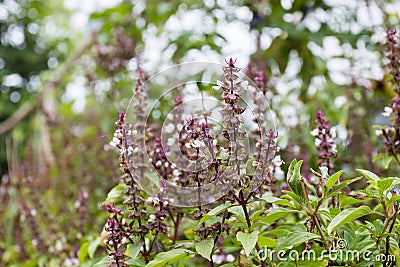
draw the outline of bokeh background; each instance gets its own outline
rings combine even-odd
[[[304,159],[304,172],[316,167],[314,136],[309,135],[314,126],[315,112],[321,108],[337,131],[338,155],[335,161],[336,169],[345,169],[350,177],[356,168],[368,169],[378,174],[397,173],[394,165],[387,170],[388,162],[372,160],[385,149],[371,125],[387,123],[382,115],[383,108],[389,104],[392,93],[385,64],[385,34],[390,27],[399,27],[400,5],[399,1],[367,0],[336,1],[290,0],[231,1],[225,0],[152,1],[91,0],[86,1],[70,0],[5,0],[0,2],[0,206],[0,266],[90,266],[89,258],[81,253],[82,246],[94,254],[94,248],[87,248],[100,235],[106,216],[100,205],[107,193],[118,181],[120,173],[118,155],[107,146],[112,137],[117,113],[126,109],[132,94],[139,66],[149,76],[175,64],[193,61],[221,63],[232,56],[245,73],[251,70],[264,71],[268,80],[270,106],[276,119],[282,158],[286,163],[295,158]],[[160,87],[150,88],[150,98],[155,97],[164,89]],[[163,119],[155,116],[153,121]],[[101,248],[95,253],[102,254]]]

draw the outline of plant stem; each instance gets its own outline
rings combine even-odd
[[[389,258],[389,254],[390,240],[390,236],[388,236],[386,239],[386,247],[385,256],[385,260],[383,264],[383,267],[386,267],[387,265],[387,261]],[[392,223],[389,229],[389,234],[392,232],[395,224],[400,207],[398,203],[396,203],[396,205],[395,214],[394,212]]]
[[[240,190],[238,199],[240,200],[239,204],[240,204],[243,210],[248,228],[250,232],[251,226],[251,222],[249,214],[247,208],[247,202],[244,198],[243,192],[244,191]],[[262,250],[261,249],[257,241],[255,247],[258,253]],[[266,262],[263,260],[261,260],[261,266],[264,267],[268,266]]]
[[[327,240],[320,225],[317,215],[317,210],[314,210],[311,205],[308,195],[307,190],[306,192],[305,184],[303,180],[301,180],[301,185],[304,197],[305,198],[308,209],[307,213],[310,215],[313,221],[316,226],[319,233],[326,249],[329,251],[329,245]]]

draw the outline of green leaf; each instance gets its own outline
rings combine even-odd
[[[190,256],[194,254],[195,253],[191,251],[186,249],[174,249],[169,251],[160,253],[156,255],[154,259],[147,264],[146,267],[161,267],[171,265],[171,264]]]
[[[278,246],[279,249],[285,248],[289,248],[296,247],[296,246],[309,240],[312,239],[320,238],[320,236],[312,233],[304,232],[291,232],[282,243],[281,242]]]
[[[80,263],[83,263],[88,253],[89,242],[85,242],[80,248],[78,255],[78,259]]]
[[[247,255],[248,257],[252,250],[255,246],[257,242],[258,238],[259,231],[257,230],[254,231],[250,233],[239,232],[236,234],[236,238],[242,245],[246,253],[246,257]]]
[[[328,168],[326,166],[323,166],[319,167],[319,168],[321,172],[321,174],[324,179],[327,179],[328,175],[329,177],[328,172]]]
[[[303,162],[302,160],[298,161],[298,162],[294,159],[291,163],[288,170],[287,178],[287,182],[290,188],[296,195],[301,196],[302,196],[302,192],[301,181],[302,177],[300,171]]]
[[[93,267],[105,267],[109,266],[110,263],[109,258],[110,257],[106,256],[104,257],[99,261],[95,264],[94,263]]]
[[[209,239],[202,240],[196,244],[195,248],[198,254],[210,261],[211,259],[211,255],[214,245],[214,239],[212,238],[207,238]]]
[[[103,205],[108,205],[108,204],[121,202],[125,195],[124,196],[124,191],[127,186],[126,184],[120,184],[111,189],[111,190],[108,194],[106,199],[103,203]]]
[[[373,163],[375,163],[377,161],[381,162],[382,165],[384,169],[388,169],[390,165],[393,160],[394,157],[392,156],[387,155],[383,153],[381,153],[377,155],[373,158]]]
[[[328,226],[328,233],[330,234],[339,227],[347,223],[355,220],[372,212],[370,208],[367,206],[361,206],[357,208],[349,208],[345,210],[344,210],[335,217]]]
[[[127,255],[132,259],[130,260],[135,260],[138,255],[139,254],[141,249],[143,245],[143,241],[141,240],[139,240],[132,245],[132,244],[129,245],[127,251],[128,252]]]
[[[357,171],[370,181],[370,183],[376,185],[376,184],[380,179],[377,175],[370,171],[361,169],[356,169]]]
[[[275,239],[270,238],[260,235],[259,235],[258,239],[258,243],[261,247],[265,247],[272,248],[276,247],[278,243]]]
[[[258,200],[263,201],[265,201],[267,203],[274,203],[280,205],[292,207],[294,207],[292,203],[286,199],[283,199],[272,196],[264,196]]]
[[[278,200],[282,200],[280,198],[273,196],[264,196],[259,200],[263,200],[268,203],[274,203],[278,201]]]
[[[234,214],[235,216],[236,214],[236,218],[240,220],[241,222],[246,223],[245,215],[242,207],[240,206],[234,206],[229,208],[228,207],[228,211]]]
[[[222,204],[216,207],[211,210],[206,214],[203,215],[203,216],[199,222],[199,224],[201,224],[209,219],[214,217],[227,209],[231,204],[227,202],[224,204]]]
[[[361,175],[360,177],[357,177],[350,180],[347,180],[343,182],[338,185],[334,186],[330,193],[325,197],[328,198],[329,198],[339,193],[336,191],[338,191],[347,186],[361,179],[362,179]]]
[[[100,238],[96,238],[95,240],[91,242],[88,248],[88,255],[91,260],[93,258],[98,246],[100,245]]]
[[[138,258],[134,260],[132,259],[128,259],[126,262],[126,264],[130,267],[145,267],[146,265],[145,261],[142,259]]]
[[[328,179],[326,182],[326,192],[327,192],[336,184],[340,177],[344,172],[344,170],[340,170],[342,171],[339,171],[334,174],[330,177]]]
[[[272,210],[267,216],[261,219],[261,222],[272,223],[273,223],[279,219],[291,213],[293,213],[296,211],[283,208],[279,208]]]

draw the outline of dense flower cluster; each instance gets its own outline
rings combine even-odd
[[[397,33],[396,29],[393,28],[388,31],[387,36],[388,45],[387,48],[387,57],[389,60],[388,68],[389,67],[392,77],[391,82],[393,86],[393,90],[396,94],[394,98],[390,107],[385,107],[383,115],[384,116],[389,118],[391,122],[392,126],[386,127],[382,129],[377,131],[377,135],[383,135],[385,139],[386,153],[393,156],[398,163],[400,164],[398,157],[400,150],[400,67],[400,48],[399,37]]]
[[[392,76],[393,91],[400,95],[400,46],[399,41],[400,39],[398,34],[395,28],[391,28],[387,33],[387,39],[388,43],[387,50],[387,58],[388,58],[390,62],[389,63],[390,73]]]
[[[256,160],[251,164],[257,169],[253,177],[254,181],[251,186],[252,187],[250,191],[262,194],[266,190],[268,189],[268,186],[276,182],[276,180],[274,177],[275,169],[280,167],[283,163],[279,154],[278,156],[277,154],[280,150],[276,143],[277,134],[271,129],[270,129],[261,140],[260,140],[255,144],[258,149],[256,153]]]
[[[123,213],[121,209],[116,207],[113,205],[106,205],[107,212],[111,214],[108,218],[107,222],[104,228],[109,233],[106,240],[104,240],[108,250],[112,252],[109,253],[109,258],[112,266],[116,266],[121,267],[128,266],[125,261],[126,261],[126,257],[124,253],[127,244],[126,241],[128,237],[129,239],[129,234],[126,229],[126,222],[123,217]]]
[[[246,136],[246,132],[243,125],[243,121],[241,114],[246,110],[240,104],[240,98],[239,93],[243,90],[247,90],[247,83],[239,79],[238,73],[241,69],[235,66],[235,62],[231,57],[228,63],[226,62],[228,66],[223,68],[224,74],[224,81],[218,81],[218,86],[214,88],[222,91],[221,99],[225,104],[221,111],[222,115],[222,124],[224,127],[224,137],[228,140],[229,154],[229,161],[228,165],[234,166],[236,173],[240,176],[243,165],[247,162],[248,157],[244,141]]]
[[[328,172],[334,169],[334,164],[332,160],[337,154],[337,147],[334,139],[336,138],[336,132],[335,128],[331,128],[327,120],[323,111],[319,110],[316,114],[316,118],[315,123],[318,127],[311,131],[311,133],[315,138],[315,144],[317,148],[317,155],[318,159],[317,162],[319,166],[324,166],[328,168]]]
[[[196,111],[188,120],[183,111],[181,92],[174,96],[174,107],[160,133],[147,135],[145,111],[146,103],[146,95],[144,91],[143,73],[139,70],[139,76],[134,93],[134,124],[126,123],[126,113],[119,114],[114,135],[110,144],[118,150],[123,174],[121,181],[125,187],[124,193],[123,210],[112,205],[106,207],[111,214],[104,229],[108,232],[106,243],[111,262],[123,267],[126,260],[124,253],[126,245],[141,241],[142,247],[140,252],[146,263],[153,252],[166,251],[161,236],[176,243],[182,234],[179,228],[182,220],[201,220],[213,205],[203,204],[215,201],[215,204],[229,203],[242,209],[245,215],[247,227],[251,227],[250,217],[247,205],[253,201],[253,196],[261,196],[275,181],[274,175],[275,169],[280,167],[283,162],[278,154],[279,148],[276,143],[277,132],[265,129],[267,104],[264,97],[266,92],[265,78],[261,72],[256,74],[255,83],[258,88],[254,100],[258,115],[256,120],[258,128],[251,132],[253,145],[257,151],[252,157],[246,146],[247,134],[242,116],[245,110],[241,96],[242,91],[248,89],[248,84],[239,78],[240,68],[236,67],[234,59],[230,59],[224,69],[224,80],[218,82],[214,89],[221,90],[222,107],[220,110],[222,131],[220,135],[214,132],[217,127],[209,121],[209,110]],[[234,255],[223,252],[224,235],[229,235],[232,230],[231,222],[233,213],[226,209],[216,215],[218,220],[205,224],[204,222],[191,230],[201,240],[213,240],[213,251],[211,261],[218,264],[234,261]],[[157,174],[158,192],[149,193],[146,189],[146,178],[154,170]],[[175,202],[191,204],[193,208],[188,212],[181,208],[174,206]],[[220,190],[228,193],[220,199],[213,198],[213,190]],[[193,195],[180,194],[179,188],[191,188]],[[248,166],[251,170],[251,162],[255,170],[253,174],[247,174]],[[148,158],[151,164],[145,164]],[[261,250],[257,243],[256,249]]]

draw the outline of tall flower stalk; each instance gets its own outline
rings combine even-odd
[[[400,154],[400,48],[399,37],[397,33],[396,29],[392,28],[387,33],[387,39],[386,56],[389,60],[388,67],[390,71],[391,77],[391,82],[395,96],[390,106],[385,108],[384,116],[389,118],[392,125],[388,127],[384,127],[382,130],[378,130],[377,134],[382,135],[385,139],[386,153],[394,158],[396,162],[400,165],[399,152]]]
[[[310,132],[315,138],[315,143],[317,150],[317,163],[319,167],[324,167],[328,168],[328,173],[331,173],[335,166],[333,162],[333,158],[337,156],[337,146],[334,139],[336,136],[336,132],[335,128],[331,128],[328,121],[325,116],[324,112],[320,109],[316,114],[316,118],[315,123],[317,127]]]

